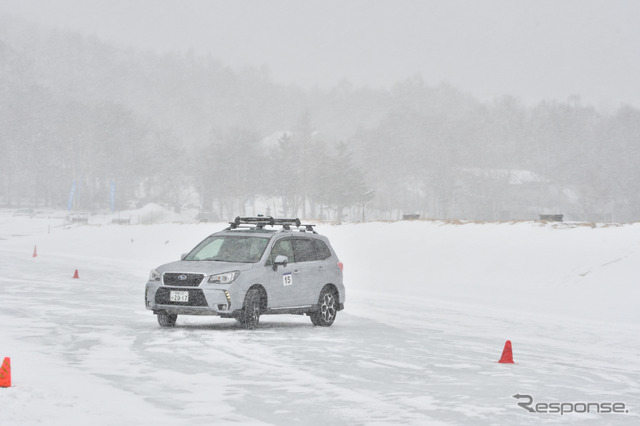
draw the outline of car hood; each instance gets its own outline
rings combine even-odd
[[[257,264],[249,263],[237,263],[213,261],[176,261],[161,266],[155,269],[161,274],[168,272],[197,273],[201,273],[207,275],[222,273],[236,270],[245,271],[253,268]]]

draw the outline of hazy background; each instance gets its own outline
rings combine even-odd
[[[637,76],[640,71],[640,58],[638,54],[640,3],[635,1],[551,0],[515,1],[503,0],[464,1],[370,0],[272,0],[268,1],[170,0],[1,0],[0,8],[2,12],[54,28],[66,29],[92,35],[117,44],[162,52],[194,50],[197,54],[209,54],[235,68],[247,65],[268,67],[274,80],[280,83],[329,88],[346,79],[357,85],[389,88],[398,81],[418,73],[429,83],[447,82],[484,100],[507,94],[514,95],[530,103],[550,98],[562,100],[576,93],[589,103],[610,108],[622,103],[640,105],[640,93]]]
[[[495,220],[530,219],[541,213],[562,213],[575,220],[630,221],[640,216],[636,194],[640,186],[635,168],[639,155],[640,57],[638,53],[640,3],[633,1],[159,1],[104,1],[82,0],[32,1],[0,0],[1,106],[3,163],[0,204],[7,206],[34,205],[66,206],[73,181],[79,187],[71,206],[76,209],[107,209],[111,181],[117,186],[117,209],[152,200],[178,209],[189,203],[222,216],[271,207],[272,214],[300,214],[329,219],[358,218],[369,209],[369,218],[398,218],[409,212],[431,217]],[[224,162],[212,168],[202,164],[204,159]],[[171,159],[175,162],[170,171],[161,166]]]

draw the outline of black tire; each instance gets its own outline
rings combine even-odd
[[[243,310],[239,318],[240,323],[243,328],[248,329],[253,329],[257,327],[259,323],[260,313],[260,292],[256,289],[250,289],[247,293],[244,301]]]
[[[320,294],[318,304],[317,310],[310,314],[310,318],[314,326],[322,326],[327,327],[332,325],[336,317],[338,309],[338,297],[336,293],[330,289],[323,289]]]
[[[159,313],[158,312],[157,317],[158,322],[161,327],[174,327],[176,323],[177,317],[179,315],[175,314]]]

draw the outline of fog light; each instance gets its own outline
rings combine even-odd
[[[228,308],[229,307],[225,304],[218,304],[218,310],[221,311],[226,311]]]

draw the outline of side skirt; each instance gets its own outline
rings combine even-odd
[[[289,307],[277,308],[270,308],[260,314],[268,315],[287,314],[295,314],[299,315],[306,314],[316,311],[318,309],[317,305],[308,305],[304,306]]]

